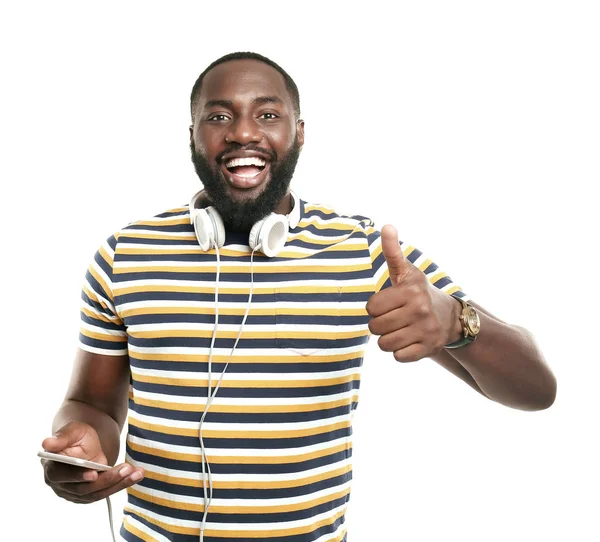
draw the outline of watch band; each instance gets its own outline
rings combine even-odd
[[[461,321],[463,329],[463,337],[456,341],[445,346],[444,348],[449,349],[459,348],[473,342],[477,339],[477,335],[472,335],[461,317]],[[466,310],[470,309],[474,310],[471,305],[455,294],[451,294],[451,296],[458,300],[462,304],[462,309],[461,316],[463,316]]]

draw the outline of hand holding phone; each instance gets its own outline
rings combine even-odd
[[[144,470],[125,463],[112,467],[106,465],[108,461],[103,451],[98,434],[92,426],[81,422],[70,422],[57,431],[53,437],[44,440],[42,444],[44,451],[38,453],[44,466],[45,481],[57,495],[72,502],[83,503],[95,502],[137,483],[144,477]]]

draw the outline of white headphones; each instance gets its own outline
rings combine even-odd
[[[216,247],[220,248],[224,245],[226,236],[224,223],[222,218],[214,207],[197,208],[196,206],[203,195],[203,190],[194,195],[190,203],[190,220],[194,228],[200,247],[204,252]],[[285,244],[289,226],[287,216],[272,213],[253,225],[249,234],[249,245],[252,251],[259,250],[268,257],[274,257],[281,251]]]

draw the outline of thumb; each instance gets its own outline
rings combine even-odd
[[[51,437],[47,438],[42,442],[42,446],[45,451],[56,453],[76,445],[80,443],[85,433],[85,431],[76,424],[70,423],[60,429]]]
[[[389,270],[390,279],[393,285],[399,284],[409,271],[411,264],[405,259],[399,244],[398,234],[396,229],[392,226],[388,224],[382,228],[381,235],[382,250]]]

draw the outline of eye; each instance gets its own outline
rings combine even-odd
[[[259,118],[262,118],[266,120],[273,120],[280,117],[276,114],[272,112],[264,112],[266,113],[261,114]]]
[[[211,115],[206,119],[209,121],[221,122],[229,119],[229,117],[227,115],[223,114],[213,114],[215,115]]]

